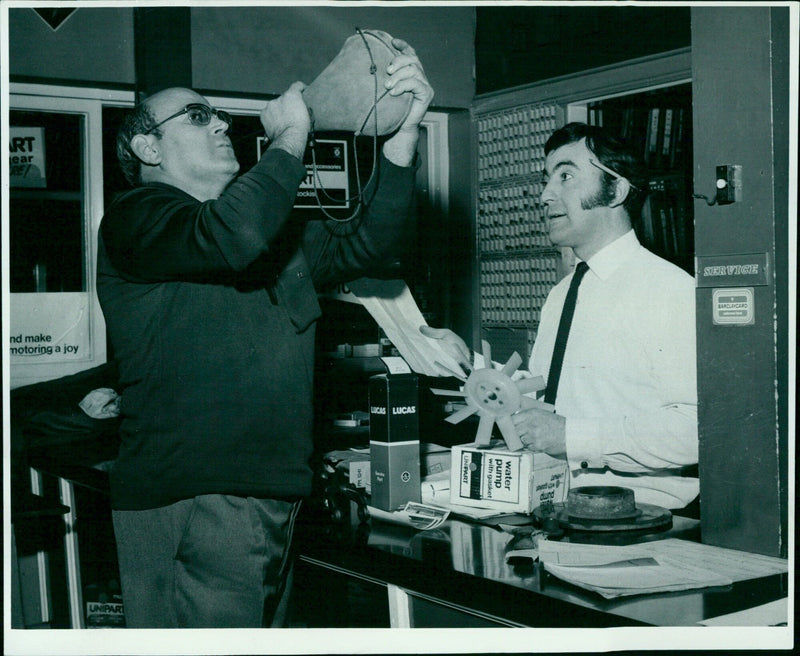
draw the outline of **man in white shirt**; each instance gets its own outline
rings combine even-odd
[[[596,127],[573,122],[556,131],[546,143],[545,186],[541,199],[547,210],[549,236],[554,245],[571,248],[579,260],[589,265],[580,285],[554,402],[555,412],[539,409],[522,410],[512,416],[524,447],[569,461],[572,487],[588,485],[616,485],[633,488],[637,503],[653,504],[674,509],[683,508],[698,496],[699,484],[696,475],[688,475],[698,456],[694,279],[685,272],[642,247],[632,229],[632,217],[637,217],[643,204],[646,175],[640,161],[620,142]],[[561,313],[574,272],[552,289],[544,305],[529,368],[532,375],[548,379]],[[431,330],[426,333],[452,343],[462,341],[449,331]],[[455,344],[463,354],[465,345]]]

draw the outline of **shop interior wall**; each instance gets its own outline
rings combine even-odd
[[[408,41],[415,49],[435,90],[434,106],[438,108],[469,108],[474,95],[474,7],[359,7],[303,6],[299,7],[196,7],[192,9],[192,53],[193,85],[198,88],[240,93],[279,94],[297,79],[309,84],[338,53],[346,39],[356,33],[355,28],[381,30]]]
[[[710,206],[700,199],[695,206],[696,255],[700,258],[718,257],[721,263],[736,255],[766,254],[769,265],[767,283],[754,286],[754,322],[750,325],[714,325],[711,287],[699,287],[697,293],[698,374],[702,534],[705,542],[755,552],[786,556],[787,544],[786,504],[787,452],[786,402],[788,373],[786,346],[788,292],[779,275],[787,276],[788,238],[787,206],[788,190],[788,9],[692,7],[695,192],[713,196],[717,165],[742,166],[742,200],[732,204]],[[735,280],[720,283],[719,287],[737,287]]]
[[[12,82],[27,79],[55,84],[73,84],[118,87],[131,86],[135,83],[133,8],[122,7],[112,8],[78,8],[54,29],[31,8],[8,8],[9,75]]]
[[[222,95],[269,95],[282,93],[295,79],[310,83],[336,55],[347,37],[355,33],[355,27],[384,30],[413,44],[436,91],[435,108],[469,108],[474,95],[474,7],[332,7],[328,6],[244,7],[191,7],[192,86]],[[31,8],[10,8],[9,13],[10,74],[12,81],[24,79],[118,87],[135,84],[134,33],[134,14],[132,6],[108,8],[79,7],[55,31]]]
[[[485,4],[476,7],[476,94],[484,94],[617,63],[636,58],[688,47],[691,42],[689,6],[626,6],[621,3],[594,7],[584,4],[562,3],[548,6],[493,6]]]

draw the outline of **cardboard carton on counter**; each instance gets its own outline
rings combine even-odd
[[[450,479],[450,503],[456,505],[493,509],[504,512],[530,513],[539,505],[565,502],[568,490],[567,473],[567,463],[546,454],[527,451],[510,451],[506,448],[479,448],[474,444],[452,446],[452,459]]]
[[[363,489],[369,494],[371,489],[370,452],[356,449],[344,451],[334,451],[327,454],[328,459],[335,463],[336,468],[340,470],[346,475],[348,482],[357,488]],[[420,443],[420,475],[423,480],[429,477],[446,477],[451,465],[451,453],[450,448],[431,443]]]

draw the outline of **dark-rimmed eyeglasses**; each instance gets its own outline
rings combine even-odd
[[[192,103],[187,105],[181,110],[161,121],[147,130],[144,134],[148,134],[155,130],[170,120],[185,114],[187,115],[191,124],[197,126],[205,126],[209,124],[213,116],[217,116],[219,119],[227,124],[228,130],[232,127],[233,119],[231,115],[226,111],[213,108],[201,103]]]

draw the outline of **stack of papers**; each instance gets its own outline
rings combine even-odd
[[[621,546],[589,545],[542,540],[538,541],[538,556],[546,571],[567,582],[596,592],[607,598],[646,593],[675,591],[713,586],[725,586],[737,581],[788,572],[788,564],[786,560],[677,539],[664,539],[635,545]]]
[[[347,284],[351,292],[369,312],[413,371],[419,374],[435,377],[442,376],[452,376],[462,379],[466,377],[458,362],[442,349],[440,340],[430,338],[421,334],[419,327],[427,324],[404,280],[385,280],[362,278]]]
[[[392,511],[387,511],[368,506],[370,516],[388,522],[411,527],[418,530],[430,530],[438,527],[447,519],[449,512],[445,509],[414,502],[407,502],[403,509]]]

